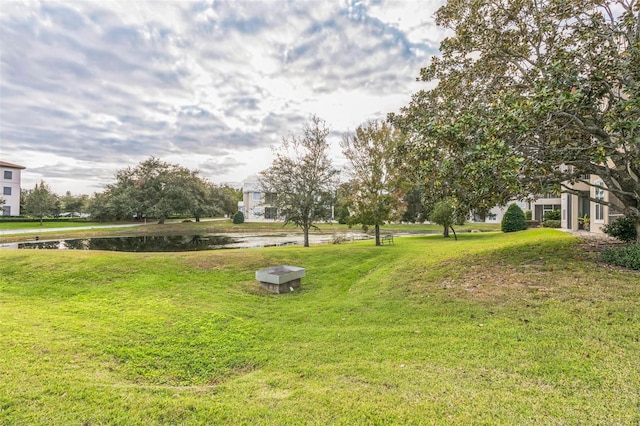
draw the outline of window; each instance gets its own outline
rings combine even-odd
[[[596,202],[595,209],[595,221],[604,222],[604,205]],[[601,185],[602,185],[602,181],[596,183],[594,198],[597,200],[601,200],[604,201],[605,197],[605,193],[604,189]]]
[[[12,180],[12,175],[13,173],[14,172],[5,170],[4,173],[4,179],[7,180]]]
[[[271,205],[275,204],[276,200],[276,194],[274,193],[266,193],[265,196],[265,203],[269,205]]]
[[[543,205],[542,209],[543,217],[544,219],[544,215],[555,210],[560,210],[562,206],[558,205]]]
[[[252,200],[255,201],[260,201],[261,199],[261,193],[259,192],[253,192],[252,195]]]
[[[273,207],[266,207],[265,210],[264,215],[265,219],[276,219],[277,217],[277,209]]]
[[[11,206],[3,206],[3,216],[10,216],[11,214]]]
[[[8,196],[12,195],[11,187],[3,187],[3,195],[8,195]]]

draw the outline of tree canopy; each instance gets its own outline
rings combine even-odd
[[[284,220],[285,224],[292,223],[302,228],[304,235],[304,246],[309,247],[309,229],[315,227],[314,223],[329,219],[331,215],[332,202],[337,185],[338,170],[334,168],[328,153],[329,145],[327,140],[330,130],[327,126],[325,121],[313,115],[310,121],[304,125],[301,135],[290,134],[288,138],[284,138],[280,147],[274,150],[274,159],[271,166],[260,173],[261,186],[264,193],[275,194],[271,204],[276,207],[278,216]]]
[[[391,126],[386,123],[370,122],[357,128],[354,134],[345,134],[341,142],[342,150],[350,165],[349,169],[350,179],[346,196],[348,200],[349,214],[348,222],[375,226],[375,244],[380,246],[380,225],[391,219],[399,219],[402,213],[401,196],[401,177],[394,165],[393,155],[399,140],[399,133]]]
[[[41,180],[40,183],[36,183],[34,189],[23,191],[22,197],[24,201],[24,209],[26,213],[40,219],[40,224],[42,225],[44,217],[55,214],[58,209],[58,198],[51,190],[48,184]]]
[[[464,214],[461,218],[460,214],[457,214],[454,200],[448,198],[436,203],[431,210],[429,217],[430,221],[443,226],[443,237],[448,238],[449,236],[449,228],[453,231],[455,240],[457,240],[457,236],[453,227],[454,224],[462,224],[464,221]]]
[[[216,186],[199,176],[197,171],[193,171],[179,165],[165,162],[151,156],[150,158],[134,167],[128,167],[116,172],[116,182],[107,186],[106,190],[101,194],[96,194],[91,207],[91,215],[97,219],[115,219],[148,218],[158,219],[159,223],[164,223],[165,219],[171,215],[192,215],[198,220],[203,216],[212,216],[218,214],[231,213],[229,205],[235,203],[231,198],[231,193]]]
[[[598,0],[481,0],[475,1],[451,0],[436,13],[436,23],[452,31],[440,46],[441,54],[421,71],[421,81],[437,83],[434,89],[417,92],[409,105],[390,118],[409,135],[404,149],[410,163],[418,165],[425,185],[477,208],[498,204],[506,199],[541,193],[561,185],[565,191],[574,191],[571,184],[579,181],[591,185],[585,174],[598,175],[612,195],[620,202],[624,214],[635,217],[636,227],[640,228],[640,14],[637,0],[602,1]]]

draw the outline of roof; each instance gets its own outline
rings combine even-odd
[[[262,191],[260,183],[256,182],[244,182],[243,185],[243,192],[260,192]]]
[[[17,169],[25,169],[26,167],[19,165],[3,161],[0,160],[0,167],[12,168]]]

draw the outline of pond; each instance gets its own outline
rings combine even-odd
[[[1,244],[0,248],[27,249],[91,250],[121,251],[128,252],[174,252],[242,248],[266,247],[271,246],[298,245],[302,243],[302,236],[296,235],[249,235],[233,234],[231,235],[171,235],[149,236],[104,237],[46,240],[19,243]]]

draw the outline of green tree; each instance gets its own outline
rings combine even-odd
[[[277,208],[279,216],[283,218],[285,224],[292,223],[302,228],[304,235],[304,246],[309,247],[309,228],[316,228],[315,223],[330,217],[331,205],[325,201],[332,198],[337,184],[338,170],[334,168],[328,154],[329,145],[326,139],[330,131],[323,119],[313,116],[308,124],[304,125],[301,135],[290,134],[289,138],[284,138],[281,146],[274,151],[274,159],[271,166],[260,173],[261,186],[264,193],[274,193],[273,206]]]
[[[230,217],[238,210],[238,202],[242,200],[242,190],[232,188],[226,185],[220,186],[213,185],[211,188],[211,200],[213,207],[214,215],[226,215]]]
[[[349,224],[350,211],[350,201],[348,195],[350,190],[348,182],[341,182],[336,191],[336,209],[335,215],[339,224]]]
[[[456,209],[454,200],[449,198],[435,203],[429,214],[429,219],[430,221],[443,226],[443,237],[448,238],[449,236],[449,228],[453,232],[455,240],[457,240],[457,236],[453,227],[454,224],[462,224],[464,221],[457,212]]]
[[[51,190],[48,184],[47,185],[42,179],[39,184],[37,182],[33,190],[28,190],[23,192],[24,200],[24,207],[25,213],[40,219],[40,225],[43,225],[43,219],[45,216],[54,215],[58,207],[58,198]]]
[[[573,182],[591,183],[582,177],[587,174],[599,175],[609,191],[622,205],[622,213],[634,218],[636,230],[640,230],[640,82],[640,17],[637,0],[577,0],[573,1],[533,0],[481,0],[475,1],[451,0],[436,13],[436,22],[452,32],[440,45],[441,56],[433,58],[430,65],[421,71],[421,79],[426,82],[438,82],[434,89],[418,92],[398,118],[419,142],[408,151],[415,152],[412,162],[432,164],[431,157],[437,155],[443,166],[463,167],[460,174],[466,182],[481,194],[484,187],[490,195],[495,184],[512,197],[541,193],[547,188],[562,185],[564,191],[574,192]],[[479,154],[472,168],[481,171],[476,180],[468,180],[464,166],[474,153]],[[614,207],[613,196],[611,201],[593,200]]]
[[[75,213],[73,212],[81,213],[85,213],[88,207],[89,199],[88,195],[80,195],[76,196],[72,195],[70,191],[67,191],[64,195],[60,197],[61,211]]]
[[[345,134],[341,142],[342,151],[350,164],[349,174],[351,178],[347,195],[349,201],[349,223],[358,223],[364,226],[374,225],[375,230],[375,245],[380,246],[380,225],[393,218],[400,219],[402,208],[400,199],[401,187],[401,178],[394,166],[393,155],[400,136],[388,123],[370,122],[366,125],[359,126],[353,134]]]
[[[510,199],[524,197],[528,192],[520,180],[518,164],[522,161],[509,153],[508,146],[482,130],[484,111],[479,110],[464,117],[446,111],[446,107],[437,107],[439,95],[434,91],[420,93],[409,106],[405,107],[399,115],[391,114],[390,119],[404,134],[403,142],[396,152],[396,164],[413,184],[414,190],[420,194],[422,204],[427,217],[435,204],[441,200],[449,198],[455,200],[458,214],[474,211],[482,215],[486,214],[493,206],[506,204]]]
[[[426,209],[423,202],[423,198],[424,190],[417,186],[414,186],[406,192],[404,200],[405,200],[405,209],[402,216],[402,221],[413,223],[419,222],[420,223],[426,221],[428,217]]]
[[[93,199],[92,214],[97,218],[129,219],[133,217],[158,219],[158,223],[163,223],[168,216],[182,214],[195,214],[197,219],[207,211],[207,183],[200,178],[197,172],[176,164],[171,164],[152,157],[134,167],[129,167],[116,172],[116,183],[109,185],[102,195]]]

